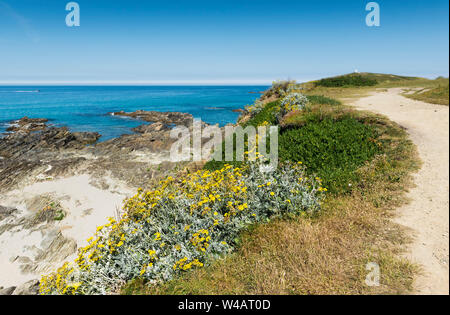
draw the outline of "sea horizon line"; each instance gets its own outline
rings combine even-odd
[[[249,86],[253,85],[256,86],[270,86],[274,80],[162,80],[146,81],[142,80],[130,81],[118,81],[106,80],[104,81],[0,81],[0,86]]]

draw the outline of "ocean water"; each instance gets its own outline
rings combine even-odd
[[[10,121],[27,116],[31,118],[48,118],[50,124],[57,126],[67,126],[73,131],[87,131],[98,132],[102,135],[100,142],[125,134],[132,133],[131,129],[143,123],[132,119],[108,115],[108,113],[122,110],[128,112],[139,110],[172,111],[187,112],[208,123],[224,125],[228,123],[235,123],[239,114],[232,111],[254,102],[261,95],[253,93],[266,90],[267,86],[154,86],[91,86],[87,87],[77,86],[60,86],[24,87],[0,86],[0,134],[4,133]]]

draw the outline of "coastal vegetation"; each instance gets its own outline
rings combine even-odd
[[[253,106],[247,107],[239,122],[243,126],[279,125],[280,131],[280,165],[274,173],[259,172],[259,162],[208,162],[203,169],[195,173],[185,172],[165,179],[156,186],[141,190],[125,203],[123,216],[99,227],[87,246],[81,250],[75,263],[65,265],[55,272],[42,278],[40,288],[42,294],[103,294],[107,293],[140,294],[352,294],[403,293],[410,290],[416,267],[400,257],[401,247],[408,239],[390,219],[391,209],[405,202],[403,193],[411,184],[411,173],[420,165],[414,146],[403,129],[381,116],[353,110],[331,96],[334,92],[321,85],[307,86],[288,81],[275,83]],[[380,287],[369,287],[364,284],[366,263],[377,262],[383,270]]]
[[[446,85],[445,82],[439,83],[437,87],[431,88],[424,88],[417,91],[412,91],[412,93],[405,93],[404,96],[417,100],[429,103],[436,104],[445,105],[449,105],[449,86],[448,81]]]
[[[79,251],[79,255],[74,264],[66,264],[55,273],[42,277],[40,285],[40,294],[102,294],[113,293],[127,280],[139,279],[152,283],[159,283],[173,279],[173,277],[191,269],[200,268],[232,251],[239,243],[239,233],[258,222],[267,222],[274,218],[305,213],[312,214],[319,210],[322,197],[326,189],[321,186],[320,178],[308,178],[304,168],[301,164],[285,164],[273,173],[264,173],[259,170],[260,163],[247,163],[243,168],[235,168],[230,165],[213,172],[202,170],[179,179],[169,177],[162,181],[156,189],[149,191],[141,190],[125,204],[125,214],[119,221],[111,218],[106,225],[98,227],[95,235],[89,239],[89,245]]]
[[[307,138],[313,134],[308,130],[318,130],[325,135],[332,122],[337,125],[334,135],[344,141],[342,149],[346,149],[345,139],[361,152],[353,155],[351,149],[348,155],[338,149],[329,151],[324,144],[318,147],[322,149],[310,158],[309,165],[320,164],[322,155],[351,160],[350,167],[345,166],[341,173],[354,176],[351,185],[323,185],[335,191],[327,194],[319,212],[286,218],[277,218],[265,224],[254,225],[242,233],[237,251],[206,266],[164,283],[152,284],[140,279],[131,280],[122,290],[122,294],[357,294],[404,293],[410,291],[417,268],[400,256],[405,243],[409,241],[401,229],[391,221],[392,209],[406,202],[404,192],[412,185],[411,173],[418,169],[420,164],[415,147],[401,127],[382,116],[353,110],[337,101],[323,96],[323,87],[307,91],[321,97],[309,97],[310,101],[304,110],[290,113],[281,122],[281,136],[291,134]],[[364,282],[367,272],[365,268],[368,262],[377,262],[382,270],[380,287],[368,287]],[[274,110],[277,102],[268,102],[260,113],[275,119]],[[280,151],[290,152],[291,141],[280,142]],[[261,121],[257,114],[250,119]],[[358,137],[359,133],[366,136]]]

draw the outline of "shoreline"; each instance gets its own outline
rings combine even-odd
[[[128,113],[122,112],[116,113],[144,123],[135,129],[133,134],[127,134],[98,143],[99,134],[90,132],[72,132],[66,127],[56,127],[49,124],[46,118],[24,118],[13,121],[10,132],[0,139],[0,258],[0,262],[4,267],[0,274],[0,287],[8,288],[15,287],[18,292],[29,292],[41,275],[59,266],[67,260],[73,260],[77,250],[85,245],[87,238],[94,233],[97,226],[101,225],[110,217],[118,216],[124,200],[132,196],[138,189],[180,168],[196,169],[199,163],[189,162],[171,162],[169,158],[170,145],[176,140],[170,138],[171,126],[181,124],[193,128],[189,122],[193,117],[189,113],[171,112],[153,112],[139,111]],[[42,213],[53,207],[64,214],[62,220],[56,220],[52,217],[41,220]]]

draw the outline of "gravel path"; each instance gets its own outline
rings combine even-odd
[[[416,101],[401,96],[402,89],[396,88],[383,92],[377,92],[370,96],[354,101],[352,105],[358,108],[382,114],[406,128],[413,142],[417,145],[420,156],[423,162],[422,168],[415,176],[416,187],[409,192],[410,203],[399,210],[399,215],[396,222],[412,229],[415,235],[414,242],[410,245],[407,255],[410,260],[421,265],[423,269],[415,284],[415,294],[449,294],[449,107]]]

